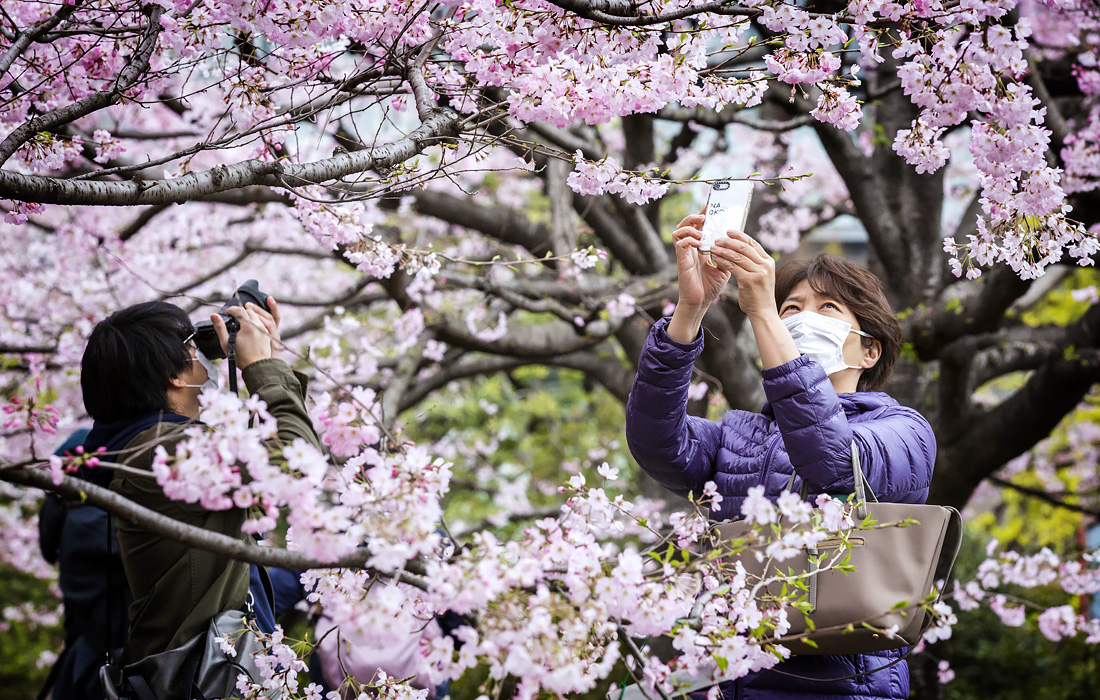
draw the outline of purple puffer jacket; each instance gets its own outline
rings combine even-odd
[[[653,328],[642,351],[637,375],[627,404],[626,435],[633,456],[647,473],[674,492],[700,494],[706,481],[715,481],[724,500],[711,514],[715,520],[740,519],[740,508],[750,487],[763,484],[769,497],[777,498],[796,471],[795,491],[807,480],[810,493],[850,493],[854,488],[851,467],[851,445],[854,438],[869,485],[881,502],[923,503],[926,499],[936,454],[935,438],[927,421],[917,412],[876,391],[837,395],[820,365],[804,356],[762,373],[767,402],[760,414],[731,410],[718,422],[686,415],[688,389],[694,362],[703,349],[702,335],[689,345],[674,342],[665,331],[669,319],[661,319]],[[815,678],[838,678],[880,667],[899,657],[901,650],[864,655],[832,656],[796,656],[772,670],[756,673],[723,686],[723,700],[755,700],[779,698],[907,699],[909,694],[908,667],[904,661],[881,671],[842,681],[825,682],[801,680],[782,673]]]

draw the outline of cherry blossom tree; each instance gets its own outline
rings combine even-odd
[[[649,323],[676,303],[670,223],[702,204],[708,179],[733,176],[758,182],[748,229],[773,251],[793,254],[805,235],[843,223],[866,232],[869,265],[883,280],[903,322],[907,351],[889,391],[931,419],[941,447],[931,501],[962,506],[983,481],[1046,437],[1100,378],[1100,307],[1093,305],[1067,324],[1028,325],[1020,316],[1096,251],[1100,16],[1088,2],[981,0],[746,2],[541,0],[416,3],[366,0],[232,2],[73,0],[55,3],[12,0],[0,10],[0,206],[5,210],[0,340],[7,405],[0,480],[78,493],[202,547],[229,548],[70,481],[63,461],[41,469],[56,432],[85,422],[76,374],[86,333],[111,310],[150,298],[172,299],[192,312],[223,299],[245,278],[258,278],[286,310],[283,337],[294,362],[313,373],[314,417],[331,455],[298,449],[267,460],[239,419],[241,406],[211,397],[206,416],[223,437],[194,435],[184,453],[157,466],[165,491],[214,507],[259,504],[266,514],[248,525],[259,533],[284,517],[292,528],[291,548],[238,553],[265,564],[363,567],[419,585],[424,595],[401,609],[429,610],[446,596],[487,615],[458,654],[436,649],[437,666],[451,674],[479,661],[512,675],[526,662],[549,673],[565,649],[581,660],[577,678],[605,677],[634,633],[709,615],[671,575],[647,579],[623,548],[617,565],[599,566],[606,537],[666,537],[647,507],[574,482],[566,512],[509,543],[480,531],[469,550],[438,565],[436,525],[454,459],[470,457],[473,446],[405,444],[402,417],[456,381],[536,365],[573,369],[624,401]],[[707,313],[708,340],[693,393],[693,411],[713,403],[755,411],[763,399],[750,336],[732,290]],[[507,621],[522,607],[517,590],[602,641],[582,652],[524,636],[524,657],[488,659],[491,640],[516,639]],[[556,596],[582,600],[599,581],[628,582],[654,618],[629,628],[584,628]],[[8,562],[33,569],[29,491],[7,486]],[[220,440],[255,470],[249,486],[213,456]],[[367,574],[342,573],[325,580],[328,594],[355,598]],[[766,647],[729,642],[722,653],[744,660],[743,672],[766,662]],[[1096,634],[1064,611],[1050,614],[1045,629]],[[1075,591],[1090,587],[1061,563],[1042,560]],[[1013,392],[976,391],[1005,376],[1025,377]],[[530,671],[523,692],[567,687]],[[698,534],[683,515],[675,524],[686,545]],[[469,579],[502,583],[466,592]],[[655,663],[645,669],[652,681],[669,670]],[[722,640],[772,623],[756,620]]]

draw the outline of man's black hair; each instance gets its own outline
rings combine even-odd
[[[138,304],[116,312],[98,324],[91,333],[82,359],[81,372],[81,387],[86,410],[96,421],[110,423],[158,411],[167,411],[167,391],[171,379],[188,370],[192,357],[183,342],[195,331],[185,312],[170,303],[157,301]]]

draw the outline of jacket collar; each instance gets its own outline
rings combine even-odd
[[[157,412],[109,423],[94,422],[93,426],[84,441],[84,448],[86,452],[93,452],[102,447],[106,447],[108,452],[116,452],[120,450],[141,432],[159,423],[183,423],[193,420],[185,416],[168,412]]]
[[[861,392],[839,393],[837,395],[847,416],[860,415],[880,408],[900,405],[897,401],[886,393],[874,391],[865,391]],[[762,414],[771,420],[775,419],[774,411],[770,402],[765,402],[761,410]]]

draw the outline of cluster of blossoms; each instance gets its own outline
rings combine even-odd
[[[768,67],[780,81],[792,84],[807,83],[816,83],[823,80],[841,67],[840,58],[830,52],[818,50],[812,53],[793,52],[788,49],[781,49],[766,57],[766,63]]]
[[[60,412],[37,392],[34,396],[23,398],[16,396],[11,397],[2,407],[2,411],[5,417],[1,427],[7,431],[22,429],[41,432],[48,435],[55,435]]]
[[[563,22],[560,10],[533,3],[503,4],[481,1],[464,3],[444,32],[441,48],[464,63],[466,72],[481,85],[510,87],[509,112],[524,122],[543,120],[564,128],[578,118],[595,125],[625,114],[655,111],[671,103],[718,108],[732,101],[750,106],[757,103],[766,86],[755,84],[757,78],[705,80],[709,42],[735,43],[750,26],[744,18],[730,18],[702,13],[706,29],[677,33],[665,40],[659,34],[630,27],[609,28],[593,21],[573,18]],[[657,2],[652,9],[659,12],[664,5],[673,10],[675,4]]]
[[[56,570],[43,559],[40,552],[37,520],[29,514],[37,513],[40,502],[39,495],[29,490],[16,488],[6,483],[0,483],[0,530],[4,535],[4,547],[0,549],[0,564],[25,572],[40,579],[51,579],[56,577]]]
[[[852,131],[856,129],[862,116],[862,110],[855,97],[842,87],[823,86],[817,107],[810,113],[821,122],[832,124],[846,131]]]
[[[1069,210],[1061,184],[1061,172],[1046,162],[1051,133],[1043,125],[1045,109],[1021,80],[1028,67],[1024,55],[1031,29],[1030,21],[1024,17],[1011,28],[995,24],[976,32],[963,20],[953,26],[907,36],[894,51],[895,58],[909,59],[897,70],[904,91],[922,111],[909,129],[897,132],[894,149],[921,172],[932,172],[943,166],[949,154],[940,139],[946,128],[962,122],[973,110],[986,115],[984,120],[972,121],[970,149],[981,178],[983,216],[979,217],[977,232],[964,244],[948,238],[944,249],[953,255],[952,269],[962,275],[964,265],[970,278],[980,273],[975,266],[1005,262],[1025,278],[1035,278],[1067,252],[1085,265],[1099,248],[1095,237],[1067,217]],[[997,17],[1008,9],[985,8],[985,15]]]
[[[987,546],[987,558],[979,566],[976,579],[965,582],[955,581],[953,595],[957,607],[963,611],[973,610],[985,601],[1006,627],[1019,627],[1026,621],[1026,602],[995,591],[1002,586],[1011,586],[1026,589],[1057,584],[1068,595],[1094,595],[1100,592],[1100,554],[1083,554],[1079,559],[1064,561],[1047,547],[1032,555],[1023,555],[1011,550],[998,551],[999,543],[994,539]],[[1100,643],[1100,621],[1076,612],[1071,605],[1059,605],[1042,610],[1037,617],[1038,626],[1043,635],[1053,642],[1083,633],[1087,644]]]
[[[635,311],[636,300],[633,296],[624,293],[607,302],[606,309],[611,319],[614,320],[628,319],[634,315]]]
[[[377,398],[374,391],[368,388],[358,387],[351,390],[351,394],[348,400],[338,402],[327,392],[317,395],[310,411],[310,416],[323,443],[328,446],[330,453],[337,457],[349,457],[372,450],[382,437],[381,425],[376,412]]]
[[[287,538],[289,548],[321,561],[332,562],[355,550],[369,539],[370,566],[390,572],[411,558],[433,551],[439,539],[434,527],[440,516],[439,499],[447,491],[450,473],[449,464],[429,456],[421,447],[408,447],[403,454],[383,454],[361,443],[334,474],[325,455],[298,438],[271,457],[265,443],[276,437],[276,424],[260,400],[253,398],[244,403],[232,395],[208,390],[202,396],[204,422],[215,429],[187,428],[172,457],[158,445],[152,471],[167,496],[213,510],[256,507],[260,514],[244,523],[246,532],[272,531],[281,512],[290,526]],[[379,440],[380,434],[367,410],[353,402],[370,398],[360,392],[347,407],[317,409],[323,439],[336,453],[346,452],[350,435]]]
[[[579,151],[574,155],[575,169],[567,178],[568,185],[579,194],[591,195],[608,193],[621,195],[628,201],[635,204],[643,204],[663,196],[668,190],[668,184],[645,176],[623,170],[618,159],[613,156],[609,156],[598,162],[585,161],[583,154]]]
[[[784,630],[785,610],[758,610],[741,565],[717,563],[713,560],[652,556],[664,547],[660,540],[648,556],[629,545],[623,548],[601,543],[601,538],[621,532],[634,517],[632,504],[619,496],[610,499],[603,488],[589,487],[582,475],[572,476],[567,490],[573,493],[557,519],[543,519],[527,529],[521,541],[500,542],[488,532],[475,536],[474,545],[452,561],[432,564],[429,571],[430,589],[427,596],[461,613],[478,613],[479,627],[459,629],[460,651],[449,636],[432,641],[429,657],[441,677],[455,677],[478,663],[488,663],[492,679],[509,674],[519,679],[518,696],[531,698],[541,689],[557,693],[590,691],[627,651],[622,645],[623,634],[638,638],[671,633],[682,656],[670,665],[651,657],[633,665],[644,684],[670,690],[673,669],[715,669],[720,665],[736,676],[776,664],[783,651],[772,653],[772,644],[750,641],[757,629]],[[705,518],[698,512],[673,516],[673,533],[682,547],[697,542],[707,528]],[[794,497],[800,506],[788,503],[785,512],[808,515],[810,507]],[[702,501],[720,498],[713,483],[706,488]],[[609,467],[600,473],[616,476]]]
[[[12,624],[22,623],[33,627],[49,627],[59,625],[62,611],[56,608],[40,607],[28,602],[17,605],[9,605],[0,610],[0,631],[6,632],[10,629]]]

